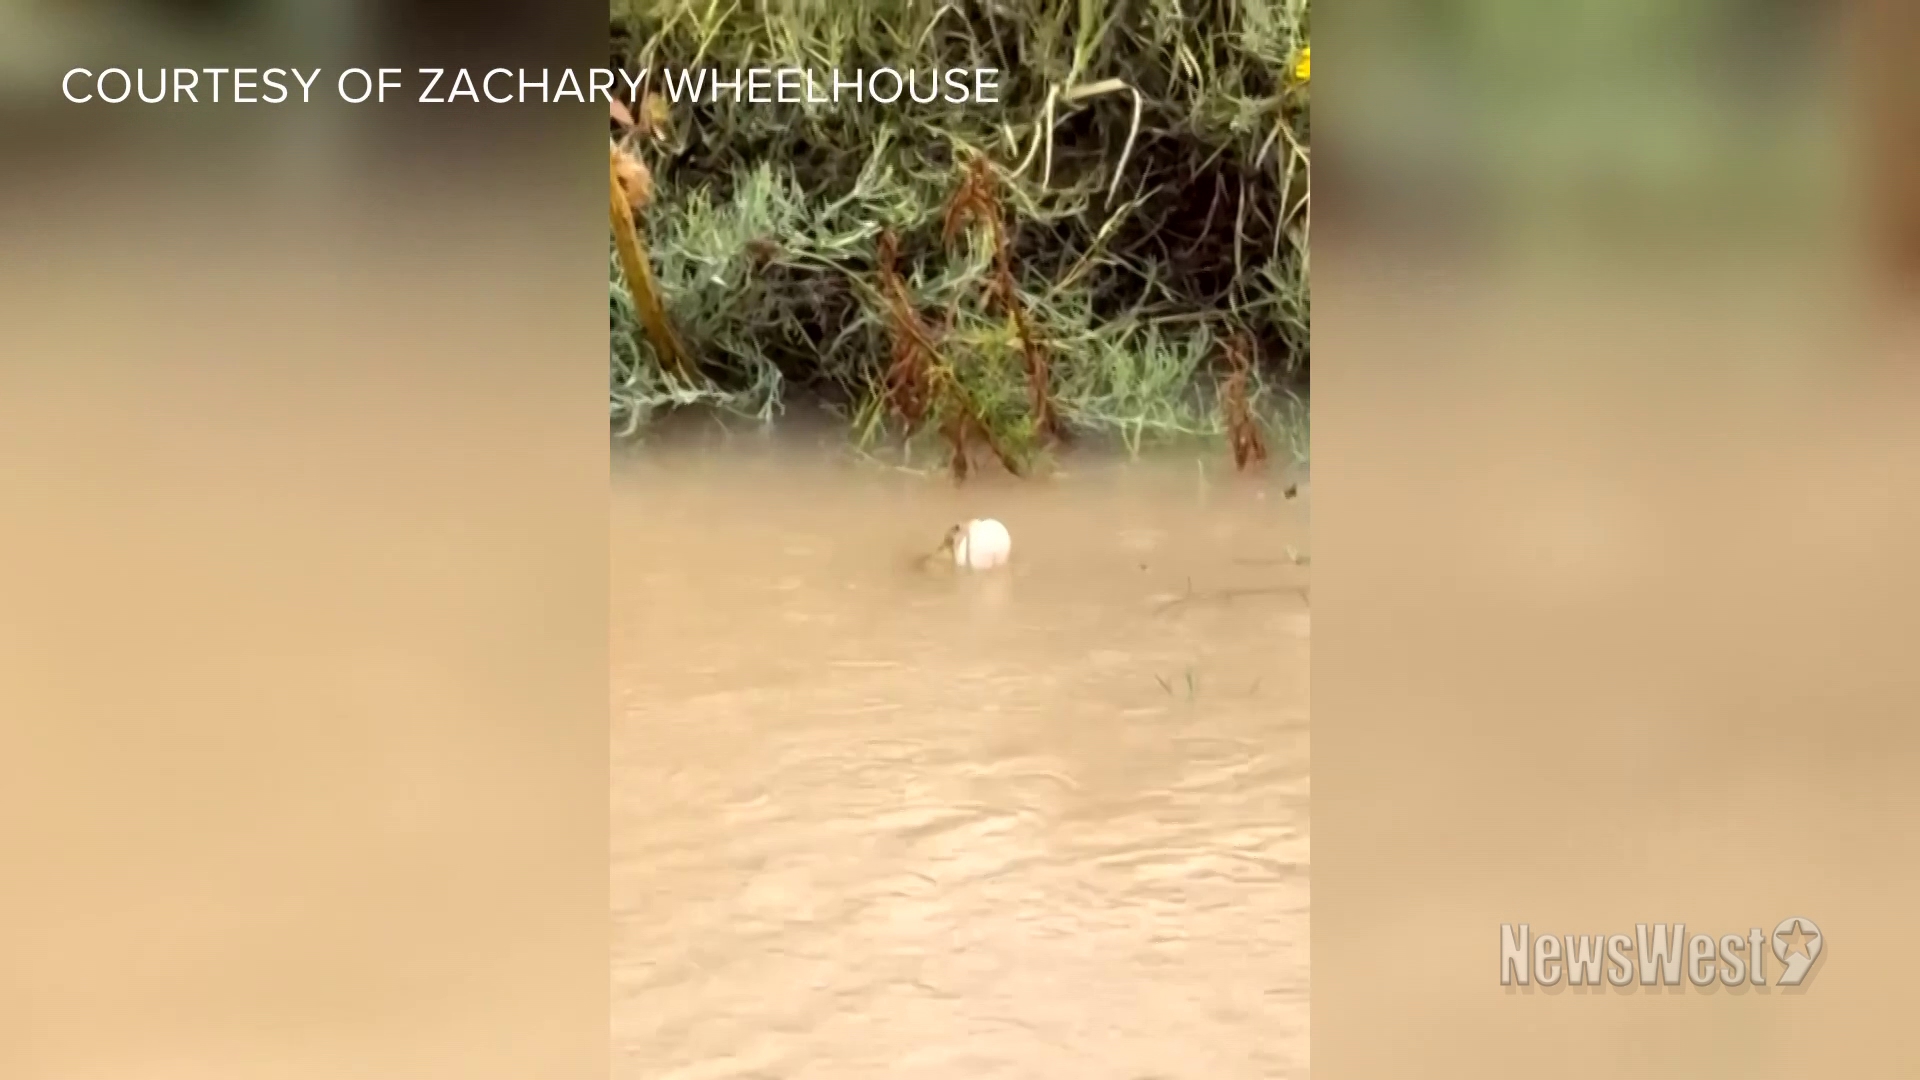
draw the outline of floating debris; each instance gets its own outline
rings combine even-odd
[[[940,551],[950,555],[955,566],[971,570],[986,570],[1004,566],[1009,559],[1011,546],[1010,534],[1003,524],[993,519],[973,519],[950,528]]]

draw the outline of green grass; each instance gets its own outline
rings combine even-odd
[[[1000,68],[998,105],[675,103],[669,136],[637,148],[656,175],[656,197],[641,223],[668,310],[703,371],[696,384],[676,383],[660,369],[636,323],[610,241],[611,415],[616,433],[631,434],[667,409],[699,404],[765,420],[799,394],[833,402],[863,442],[901,434],[877,389],[893,350],[875,250],[882,228],[899,237],[900,270],[925,321],[953,320],[936,345],[996,434],[1029,450],[1035,441],[1021,344],[1007,315],[987,300],[993,254],[980,231],[951,246],[942,239],[943,213],[970,160],[984,156],[998,178],[1019,299],[1050,359],[1055,410],[1071,433],[1116,439],[1135,451],[1158,441],[1220,438],[1223,340],[1252,340],[1259,357],[1249,395],[1276,457],[1306,458],[1310,333],[1307,89],[1290,75],[1309,34],[1307,0],[718,0],[614,0],[614,63],[627,67],[870,69]]]

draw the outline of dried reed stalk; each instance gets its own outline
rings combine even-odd
[[[883,391],[888,405],[912,429],[925,421],[931,402],[931,370],[938,366],[937,351],[933,343],[931,330],[921,318],[897,269],[898,250],[896,236],[889,230],[883,230],[878,238],[877,257],[881,289],[886,303],[892,348],[890,362],[883,378]]]
[[[932,328],[923,321],[897,268],[898,246],[893,232],[883,229],[878,240],[878,268],[882,294],[886,302],[892,347],[890,363],[883,377],[883,393],[888,404],[912,432],[937,411],[945,414],[940,429],[951,449],[951,468],[956,479],[964,481],[971,472],[969,442],[976,437],[984,443],[1011,475],[1023,475],[1016,458],[1007,451],[981,416],[976,401],[941,359]]]
[[[1021,345],[1029,387],[1030,406],[1035,420],[1035,429],[1043,438],[1062,439],[1063,433],[1050,392],[1050,368],[1048,359],[1017,292],[1012,267],[1010,244],[995,178],[985,157],[974,157],[947,205],[943,223],[943,241],[951,246],[971,222],[985,224],[993,250],[994,272],[988,294],[1013,321]]]
[[[622,177],[623,158],[638,164],[610,140],[610,219],[619,258],[638,316],[657,355],[669,370],[686,379],[694,378],[693,366],[671,325],[661,300],[635,223],[633,197]]]
[[[643,161],[615,143],[612,150],[620,185],[626,197],[630,210],[636,221],[636,228],[639,217],[652,204],[654,191],[651,173]]]
[[[1229,339],[1224,345],[1229,367],[1229,375],[1222,388],[1221,403],[1236,469],[1243,471],[1251,465],[1267,461],[1268,453],[1258,420],[1251,405],[1249,388],[1252,372],[1252,362],[1247,344],[1242,339]]]

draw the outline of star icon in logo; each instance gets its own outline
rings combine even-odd
[[[1792,917],[1782,920],[1775,928],[1772,937],[1772,952],[1786,966],[1777,985],[1789,987],[1801,985],[1822,952],[1823,936],[1819,927],[1810,920],[1802,917]]]
[[[1802,924],[1796,922],[1791,931],[1780,936],[1785,943],[1787,955],[1807,955],[1810,959],[1813,954],[1813,944],[1818,938],[1814,935],[1808,933],[1802,928]]]

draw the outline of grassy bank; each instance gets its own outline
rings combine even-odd
[[[971,446],[1019,471],[1056,435],[1115,437],[1134,447],[1170,438],[1226,438],[1244,455],[1305,456],[1309,345],[1307,0],[780,0],[713,2],[613,0],[614,63],[629,70],[797,67],[821,73],[912,69],[923,82],[933,68],[997,68],[996,103],[751,103],[724,93],[677,101],[657,75],[626,144],[652,175],[637,221],[661,303],[695,371],[681,376],[654,351],[610,243],[611,413],[616,433],[633,433],[666,409],[696,403],[769,418],[797,393],[834,401],[860,439],[915,433]]]

